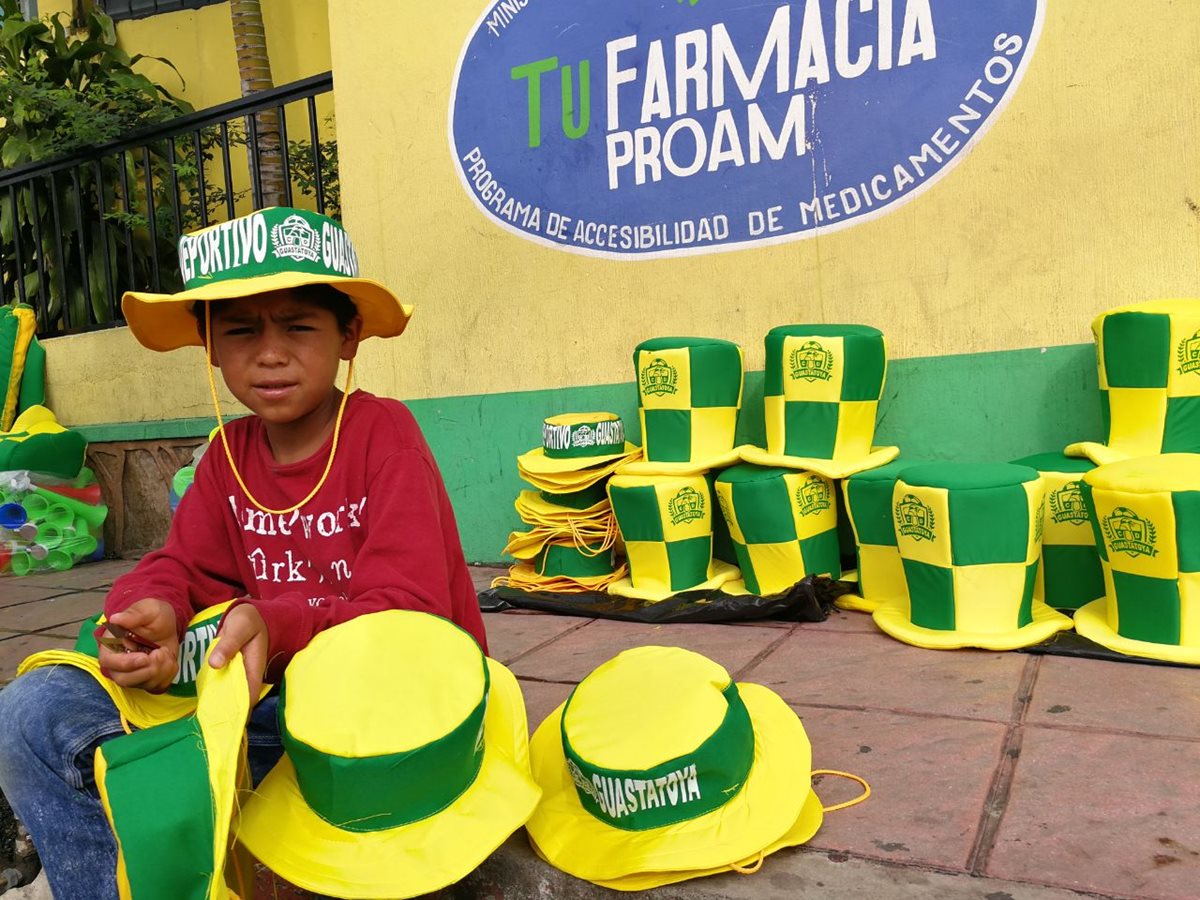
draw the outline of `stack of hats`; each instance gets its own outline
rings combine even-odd
[[[617,529],[604,485],[618,467],[640,457],[641,450],[626,440],[621,417],[609,412],[555,415],[544,420],[542,445],[518,457],[518,471],[537,491],[522,491],[515,502],[516,511],[530,530],[512,533],[504,551],[519,560],[497,583],[524,590],[569,593],[602,590],[625,573],[625,566],[616,562]]]

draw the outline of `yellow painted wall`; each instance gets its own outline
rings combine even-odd
[[[871,222],[790,244],[666,260],[617,262],[580,256],[530,243],[499,228],[477,210],[459,183],[447,141],[447,114],[455,62],[483,4],[396,4],[386,0],[339,0],[329,31],[336,85],[343,203],[365,273],[387,282],[417,307],[411,327],[398,341],[369,341],[363,348],[359,383],[380,393],[415,398],[623,382],[631,379],[630,350],[642,338],[668,334],[714,335],[743,343],[748,369],[762,369],[762,336],[775,324],[810,321],[871,323],[885,330],[894,359],[1090,341],[1089,322],[1101,309],[1150,297],[1200,295],[1200,174],[1194,148],[1200,145],[1200,110],[1188,100],[1200,90],[1200,70],[1192,64],[1200,38],[1200,3],[1141,0],[1133,23],[1128,0],[1052,0],[1041,40],[1011,103],[973,152],[920,198]],[[122,332],[55,340],[51,350],[51,399],[65,421],[82,424],[203,415],[206,388],[193,361],[139,352]],[[69,347],[71,361],[130,351],[130,371],[86,404],[77,401],[84,377],[55,347]],[[388,17],[387,38],[361,24]]]

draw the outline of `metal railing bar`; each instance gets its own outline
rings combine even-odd
[[[276,108],[279,119],[279,139],[283,168],[283,177],[285,188],[285,200],[288,207],[292,206],[293,194],[291,180],[291,171],[289,155],[289,147],[287,135],[286,112],[285,106],[281,105]]]
[[[105,212],[108,208],[104,186],[103,168],[100,159],[94,162],[95,167],[98,201],[100,234],[105,274],[105,292],[108,303],[110,320],[117,318],[116,303],[114,295],[113,274],[113,268],[108,239],[108,226]]]
[[[200,220],[202,228],[207,228],[209,224],[207,201],[206,178],[204,167],[204,158],[201,137],[201,132],[198,128],[192,134],[198,174],[197,182],[198,198],[197,198],[200,208]]]
[[[16,188],[10,184],[8,194],[12,210],[12,217],[15,241],[15,264],[18,296],[21,303],[26,303],[25,276],[25,264],[23,258],[23,250],[21,238],[21,226]]]
[[[320,145],[315,96],[310,95],[306,101],[308,112],[310,137],[315,181],[317,212],[325,215],[325,198]]]
[[[35,260],[39,275],[39,304],[42,317],[48,318],[50,301],[49,288],[46,277],[44,250],[42,241],[41,218],[37,195],[37,179],[30,179],[29,184],[31,209],[33,213],[33,225],[35,248]],[[45,325],[49,327],[48,320]]]
[[[65,331],[70,328],[69,299],[67,295],[67,289],[65,265],[65,254],[63,249],[61,217],[57,187],[57,180],[56,173],[51,172],[49,176],[50,180],[49,192],[54,230],[54,239],[56,251],[56,269],[59,277],[61,289],[61,309],[60,313]],[[50,309],[48,302],[47,308],[48,316]]]
[[[230,153],[228,121],[221,123],[224,177],[227,213],[228,220],[236,218],[233,191],[233,184]]]
[[[125,241],[129,271],[129,278],[134,279],[136,274],[131,221],[133,207],[129,184],[129,175],[127,162],[130,158],[123,150],[118,156],[120,168],[120,177],[122,189],[122,199],[125,213],[124,222]],[[139,283],[131,286],[136,288],[143,287]]]
[[[146,190],[145,195],[150,237],[150,253],[152,276],[152,288],[154,292],[161,292],[160,270],[158,256],[158,235],[154,194],[153,174],[149,149],[149,145],[143,145],[142,150],[142,157],[144,169]]]
[[[263,207],[264,201],[262,185],[262,176],[260,164],[257,119],[252,113],[247,119],[249,138],[247,145],[247,150],[252,186],[252,198],[255,209]]]
[[[79,257],[81,281],[83,287],[85,324],[94,324],[90,301],[91,297],[91,281],[88,269],[88,235],[86,231],[83,213],[81,181],[78,168],[73,168],[71,172],[74,202],[79,241]]]

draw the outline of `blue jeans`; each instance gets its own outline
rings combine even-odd
[[[101,686],[86,672],[66,665],[32,670],[0,691],[0,789],[33,838],[56,900],[116,900],[116,844],[100,803],[93,772],[94,751],[104,742],[124,734],[117,709]],[[276,718],[277,697],[272,694],[253,710],[248,727],[248,762],[253,781],[256,785],[282,754]]]

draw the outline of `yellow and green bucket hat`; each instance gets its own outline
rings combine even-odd
[[[535,851],[552,865],[576,877],[618,890],[639,890],[709,874],[753,867],[778,848],[806,843],[820,827],[824,812],[811,786],[811,746],[799,718],[776,694],[757,684],[735,683],[721,665],[685,649],[652,646],[627,650],[595,669],[535,731],[530,748],[534,776],[544,796],[527,827]]]
[[[470,635],[446,619],[420,612],[391,610],[361,616],[318,634],[288,665],[281,689],[278,715],[285,754],[243,807],[239,839],[258,860],[300,888],[338,897],[401,898],[427,894],[464,878],[530,817],[541,793],[529,774],[527,725],[523,700],[515,677],[499,663],[486,658]]]
[[[743,460],[754,464],[804,469],[836,480],[890,462],[900,453],[897,447],[873,447],[878,405],[885,381],[887,360],[884,336],[878,329],[861,325],[789,325],[773,328],[765,337],[764,405],[767,448],[747,447],[741,453]]]
[[[837,501],[834,486],[830,480],[811,472],[739,464],[722,471],[714,483],[718,504],[730,531],[742,578],[723,587],[729,593],[774,594],[787,589],[809,575],[824,575],[837,580],[841,575],[840,554],[837,530]]]
[[[904,468],[893,490],[892,513],[896,524],[897,544],[908,588],[908,599],[897,598],[881,605],[872,615],[882,631],[903,642],[931,649],[974,647],[992,650],[1011,650],[1035,644],[1071,626],[1071,620],[1033,596],[1041,545],[1044,484],[1037,470],[1006,464],[936,463]]]
[[[1080,608],[1074,616],[1078,633],[1118,653],[1192,665],[1200,665],[1200,454],[1167,454],[1112,463],[1083,474],[1082,486],[1101,559],[1106,590],[1105,596]]]
[[[107,741],[97,750],[94,763],[95,777],[104,811],[115,836],[118,854],[116,878],[121,900],[152,900],[156,898],[187,898],[193,900],[234,900],[253,897],[254,871],[237,869],[238,856],[229,853],[239,782],[245,771],[245,729],[249,711],[246,670],[241,654],[237,654],[220,670],[203,665],[198,681],[198,701],[193,715]]]
[[[1097,317],[1092,325],[1097,351],[1099,383],[1104,403],[1106,442],[1076,442],[1065,449],[1067,456],[1085,456],[1100,465],[1133,457],[1182,452],[1200,452],[1200,299],[1155,300],[1112,309]]]
[[[579,491],[563,493],[524,490],[519,493],[514,506],[523,523],[536,527],[550,527],[568,530],[572,521],[599,521],[611,515],[611,505],[608,499],[605,484],[598,482],[590,487]]]
[[[638,408],[645,459],[622,466],[621,474],[643,475],[658,474],[691,475],[736,462],[740,451],[734,446],[737,420],[743,397],[744,375],[743,349],[737,344],[719,339],[686,337],[665,337],[648,340],[636,346],[633,357],[638,393]]]
[[[198,302],[225,300],[316,284],[328,284],[350,297],[363,319],[362,338],[397,336],[405,330],[413,308],[404,304],[383,284],[359,276],[359,263],[353,244],[340,222],[311,211],[275,206],[180,237],[178,251],[184,290],[174,294],[158,294],[133,291],[123,294],[122,313],[136,339],[150,350],[167,351],[186,346],[204,346],[191,308]]]
[[[543,423],[543,444],[517,457],[520,476],[547,493],[576,494],[591,488],[621,465],[640,455],[640,448],[626,440],[623,422],[619,416],[608,411],[557,415],[546,418]]]
[[[1068,457],[1059,453],[1046,453],[1015,460],[1014,464],[1027,466],[1040,472],[1046,486],[1042,554],[1035,585],[1035,597],[1058,610],[1075,610],[1105,595],[1105,586],[1101,563],[1082,488],[1082,477],[1097,466],[1088,459]]]
[[[704,475],[676,476],[619,474],[609,480],[608,489],[628,561],[630,575],[609,585],[609,593],[651,602],[663,600],[681,591],[716,589],[739,577],[738,568],[713,557],[714,508],[709,483]]]
[[[513,534],[505,551],[517,559],[518,563],[510,568],[508,574],[495,579],[492,586],[506,586],[528,591],[547,591],[559,593],[574,593],[602,591],[627,573],[626,565],[615,562],[611,535],[594,543],[579,540],[576,536],[563,536],[554,531],[536,529],[532,532]]]

